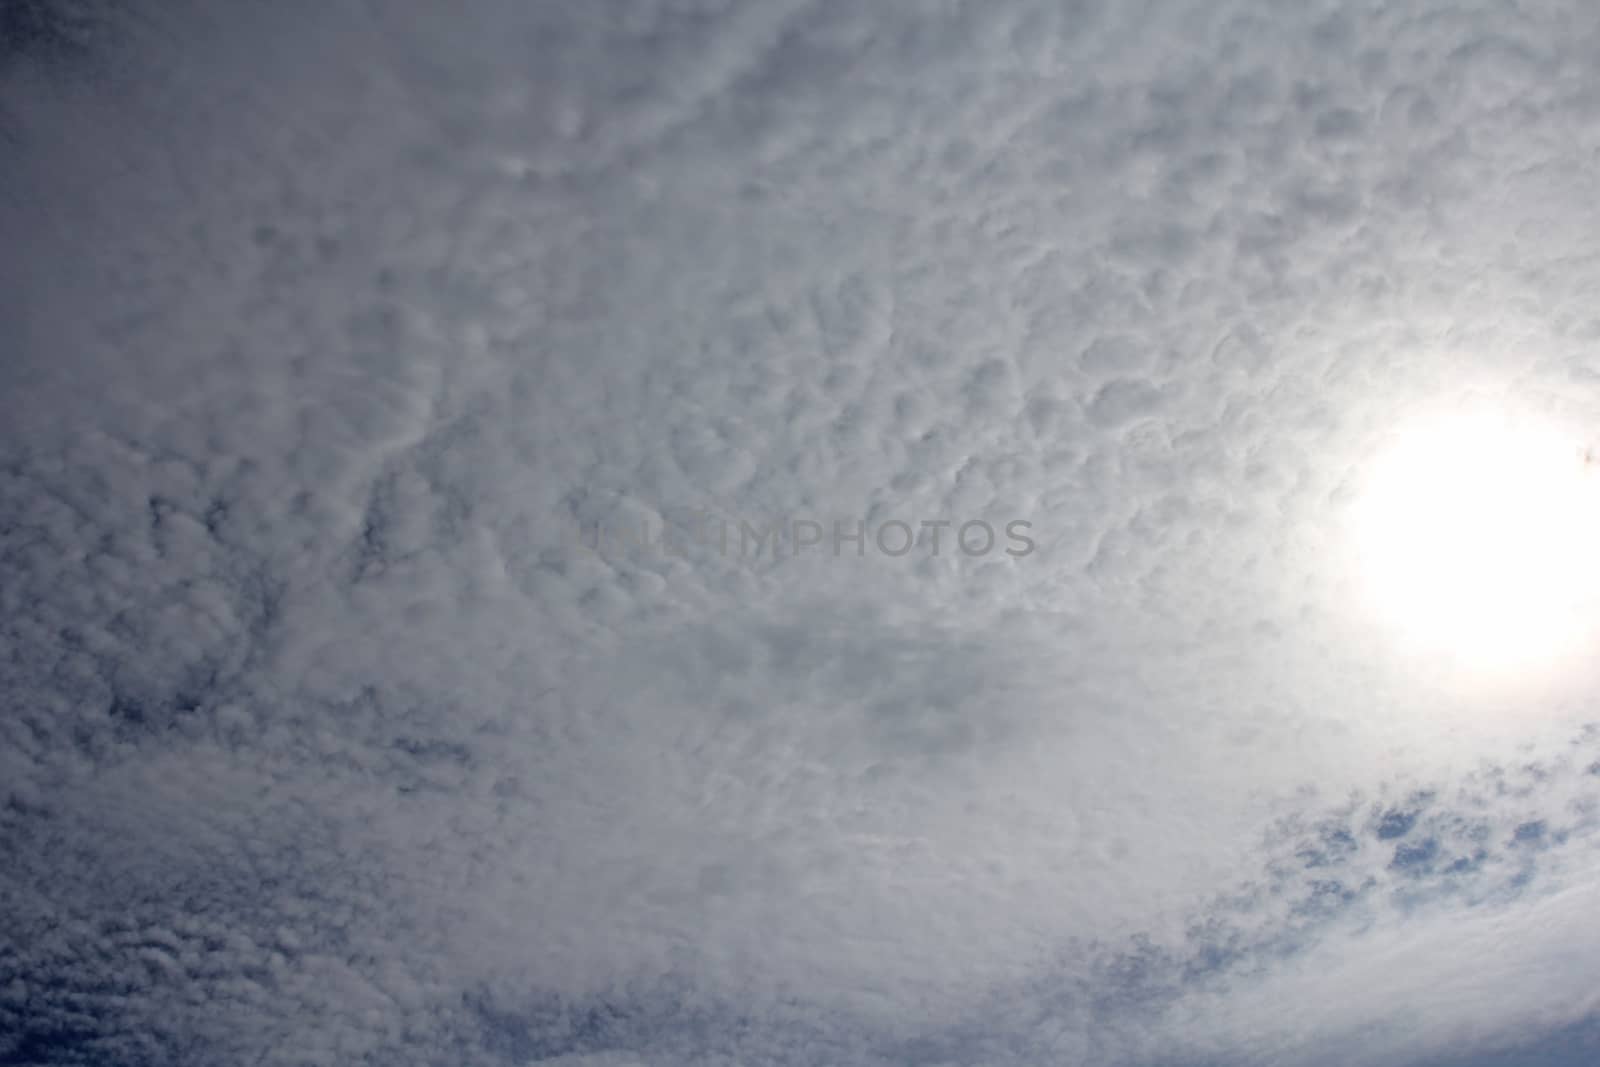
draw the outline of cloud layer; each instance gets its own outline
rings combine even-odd
[[[1600,746],[1585,663],[1486,686],[1459,665],[1408,656],[1361,604],[1346,529],[1348,503],[1388,433],[1412,414],[1488,402],[1579,431],[1595,425],[1599,16],[1588,5],[935,3],[481,2],[466,14],[437,5],[38,4],[35,23],[0,24],[0,517],[0,845],[0,1060],[10,1063],[941,1064],[1453,1063],[1528,1039],[1579,1049],[1594,1018]],[[730,553],[711,545],[575,544],[584,524],[683,531],[697,514],[738,521],[1031,523],[1034,554]]]

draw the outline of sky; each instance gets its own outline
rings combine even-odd
[[[1583,0],[1277,4],[1258,0],[594,0],[310,1],[17,0],[0,22],[0,1064],[632,1067],[1255,1067],[1576,1067],[1600,1061],[1600,678],[1592,632],[1502,664],[1522,622],[1470,648],[1406,630],[1377,608],[1360,536],[1363,494],[1408,426],[1469,411],[1592,440],[1600,409],[1600,8]],[[1468,552],[1430,588],[1458,615],[1483,606],[1482,561]],[[1529,568],[1547,550],[1542,527],[1517,549]],[[1431,532],[1448,561],[1462,522]]]

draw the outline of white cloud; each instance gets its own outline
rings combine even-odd
[[[895,1063],[1397,1061],[1512,1040],[1589,1015],[1596,741],[1587,667],[1486,689],[1389,643],[1355,598],[1343,514],[1381,438],[1410,413],[1486,398],[1579,430],[1592,425],[1594,20],[1586,11],[1214,5],[650,3],[478,4],[473,9],[186,6],[143,18],[113,9],[76,52],[16,38],[1,69],[0,317],[14,326],[0,381],[0,604],[5,620],[0,1023],[17,1062]],[[1031,522],[1036,554],[765,554],[572,543],[577,524],[680,526],[700,511],[731,521]]]

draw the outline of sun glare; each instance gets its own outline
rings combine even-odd
[[[1497,669],[1524,666],[1568,654],[1592,628],[1600,570],[1600,471],[1578,443],[1549,428],[1519,424],[1504,417],[1460,417],[1432,420],[1405,431],[1379,461],[1355,514],[1358,547],[1371,601],[1409,643],[1476,668]]]

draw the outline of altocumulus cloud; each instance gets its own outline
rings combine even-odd
[[[364,4],[38,1],[7,5],[0,33],[0,1057],[11,1064],[1363,1064],[1590,1063],[1600,994],[1594,674],[1484,689],[1400,654],[1353,607],[1338,514],[1375,442],[1406,410],[1470,392],[1595,424],[1600,12],[1590,3],[905,2],[663,0]],[[1031,524],[1032,553],[744,553],[574,545],[571,530],[601,520],[661,531],[692,513]]]

